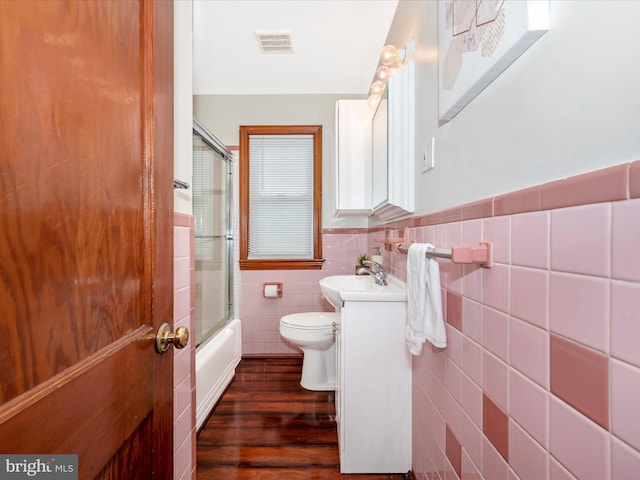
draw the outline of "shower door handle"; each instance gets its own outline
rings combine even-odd
[[[167,323],[163,323],[159,328],[156,335],[156,348],[159,353],[163,353],[167,351],[170,344],[173,344],[175,348],[180,349],[184,347],[188,344],[189,336],[189,330],[185,327],[180,327],[174,332],[171,331],[171,326]]]

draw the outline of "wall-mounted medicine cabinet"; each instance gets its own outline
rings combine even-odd
[[[414,212],[415,112],[415,64],[411,59],[389,79],[384,93],[373,115],[367,100],[338,100],[335,109],[335,150],[334,154],[335,216],[373,214],[384,221]]]
[[[388,220],[414,211],[415,105],[415,63],[411,60],[389,79],[385,92],[379,103],[372,120],[372,167],[373,171],[372,190],[372,200],[373,214],[384,220]]]
[[[339,100],[336,104],[334,121],[335,137],[334,166],[335,216],[354,215],[369,215],[372,209],[371,182],[372,175],[371,162],[371,124],[372,112],[366,100]]]

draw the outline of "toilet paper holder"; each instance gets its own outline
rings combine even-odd
[[[263,298],[278,298],[282,297],[283,289],[281,282],[272,282],[268,283],[263,283]]]

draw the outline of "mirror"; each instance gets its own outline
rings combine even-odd
[[[388,80],[386,89],[372,120],[372,168],[373,172],[372,193],[373,214],[382,220],[392,219],[414,211],[415,112],[415,71],[414,62],[410,60]]]
[[[374,210],[387,202],[388,198],[388,144],[387,140],[388,128],[388,101],[387,90],[385,89],[374,114],[372,121],[372,170],[373,174],[372,185],[372,204]]]

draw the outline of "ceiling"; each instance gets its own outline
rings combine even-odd
[[[194,0],[193,6],[193,95],[284,94],[367,94],[399,0]],[[292,32],[294,54],[263,54],[256,38],[256,31],[288,30]]]

